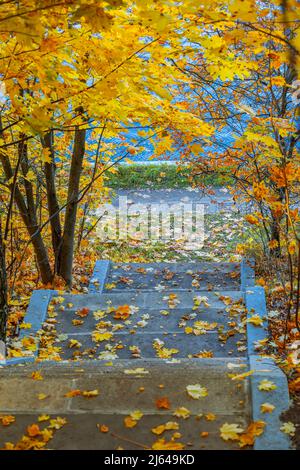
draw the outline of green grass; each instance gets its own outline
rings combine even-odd
[[[144,188],[159,189],[175,189],[186,188],[192,186],[192,182],[189,177],[190,175],[190,171],[187,167],[179,170],[177,165],[173,164],[156,164],[142,165],[138,164],[126,165],[118,165],[116,174],[112,173],[108,175],[107,185],[114,189],[140,189]],[[212,175],[200,175],[193,179],[194,184],[205,184],[203,185],[218,187],[230,184],[230,177],[229,175],[225,177],[218,174]]]

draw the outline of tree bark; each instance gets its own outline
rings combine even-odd
[[[6,339],[6,329],[8,309],[7,302],[7,277],[6,273],[5,252],[5,248],[3,243],[2,234],[2,228],[0,222],[0,340],[5,343]]]
[[[25,187],[26,199],[23,195],[17,182],[15,185],[11,182],[10,187],[11,191],[14,191],[14,198],[23,221],[26,227],[28,234],[32,238],[31,242],[33,246],[36,255],[37,263],[43,283],[47,284],[52,282],[53,278],[53,275],[48,256],[48,252],[40,233],[36,215],[36,209],[34,200],[32,184],[25,179],[24,186]],[[0,161],[2,165],[6,179],[9,180],[13,179],[14,173],[10,160],[5,153],[0,152]],[[23,175],[26,176],[28,169],[27,147],[24,140],[20,142],[18,148],[19,154],[21,151],[21,164]],[[1,134],[1,121],[0,123],[0,136]]]
[[[281,255],[281,247],[280,232],[279,221],[275,218],[272,215],[271,228],[270,226],[271,232],[271,240],[275,240],[277,242],[277,246],[273,248],[270,249],[270,255],[273,257],[279,258]]]
[[[53,131],[48,132],[42,140],[43,147],[49,151],[49,156],[52,162],[45,162],[44,166],[44,170],[46,185],[48,208],[51,229],[52,243],[55,259],[54,273],[60,272],[60,255],[62,239],[62,230],[60,218],[60,209],[57,196],[55,180],[56,167],[54,158],[53,135]]]
[[[83,159],[85,151],[85,143],[86,133],[85,129],[76,128],[75,133],[71,165],[69,177],[69,182],[67,199],[68,203],[65,214],[64,230],[60,256],[60,271],[59,273],[63,278],[69,287],[72,283],[72,273],[75,237],[75,228],[77,212],[77,202],[79,194],[80,177],[82,170]]]

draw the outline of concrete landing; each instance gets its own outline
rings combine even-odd
[[[39,422],[37,417],[47,415],[51,418],[60,417],[66,419],[66,423],[49,443],[47,448],[60,449],[97,449],[114,450],[121,446],[124,449],[151,448],[155,441],[163,437],[169,441],[176,431],[181,435],[177,440],[183,443],[186,449],[226,449],[239,448],[236,444],[223,441],[220,435],[220,427],[225,423],[236,423],[245,429],[249,423],[248,382],[238,383],[228,378],[233,362],[236,371],[245,371],[248,366],[246,361],[221,359],[196,359],[174,364],[163,363],[159,360],[137,361],[120,361],[111,367],[99,362],[96,368],[93,360],[75,364],[63,363],[5,369],[0,372],[0,408],[2,414],[13,415],[17,418],[14,424],[1,428],[0,447],[4,446],[5,442],[17,442],[26,431],[28,425]],[[205,391],[204,395],[198,399],[192,398],[187,391],[187,387],[198,383]],[[151,429],[171,421],[175,424],[175,429],[156,435]],[[70,397],[64,396],[71,391],[98,391],[97,395],[91,398],[87,398],[81,395]],[[127,428],[124,419],[138,410],[141,416],[132,428]],[[43,380],[32,380],[31,373],[37,370],[41,371]],[[102,433],[96,425],[108,427],[108,432]],[[48,424],[49,420],[40,423],[41,429]],[[38,398],[41,393],[46,397],[42,401]]]

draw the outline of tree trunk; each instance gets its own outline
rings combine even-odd
[[[68,203],[65,214],[64,230],[60,258],[60,271],[59,273],[63,278],[69,287],[72,283],[72,274],[75,234],[75,228],[77,212],[77,203],[79,192],[80,178],[82,170],[83,159],[85,150],[85,141],[86,133],[85,129],[81,129],[77,128],[75,131],[73,151],[69,179],[69,183],[67,199]]]
[[[272,217],[271,226],[271,240],[275,240],[277,242],[277,246],[273,248],[270,249],[270,256],[278,258],[282,255],[281,254],[280,231],[279,222],[276,218]]]
[[[57,195],[55,181],[55,176],[56,168],[54,156],[53,139],[53,131],[48,132],[42,140],[43,147],[49,151],[49,157],[52,162],[45,162],[44,167],[47,194],[48,212],[50,220],[52,243],[55,259],[54,273],[59,272],[60,270],[60,255],[62,239],[62,231],[60,219],[60,210]]]
[[[24,183],[26,195],[26,200],[16,182],[15,186],[12,182],[10,186],[11,191],[14,191],[14,198],[23,221],[30,237],[33,237],[31,241],[35,252],[38,266],[43,283],[47,284],[52,282],[53,276],[48,257],[48,252],[40,233],[36,215],[36,209],[33,195],[33,191],[31,183],[26,178]],[[5,153],[0,152],[0,160],[7,180],[12,180],[14,175],[10,160]],[[29,170],[28,169],[27,148],[24,141],[19,143],[18,151],[21,152],[21,164],[24,177]],[[0,121],[0,136],[1,134],[1,119]]]
[[[3,341],[5,344],[6,336],[6,329],[8,309],[7,302],[7,278],[6,274],[5,253],[5,248],[3,243],[2,234],[2,228],[0,223],[0,341]]]

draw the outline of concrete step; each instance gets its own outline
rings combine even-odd
[[[147,272],[156,271],[169,270],[175,273],[184,273],[187,271],[192,271],[195,273],[215,273],[230,272],[234,271],[239,272],[240,268],[240,263],[228,262],[196,262],[191,261],[187,262],[172,262],[138,263],[111,263],[110,270],[115,273],[120,274],[125,274],[130,272],[134,273],[138,269],[143,269]]]
[[[61,359],[70,359],[74,358],[81,359],[102,357],[103,353],[106,357],[126,359],[130,359],[134,362],[136,357],[147,358],[163,357],[164,359],[171,358],[177,359],[191,357],[198,354],[209,351],[214,357],[237,356],[245,357],[245,344],[246,340],[245,335],[236,334],[233,336],[228,337],[226,341],[220,341],[218,333],[210,332],[201,336],[189,335],[182,333],[168,333],[164,334],[155,332],[146,332],[131,335],[126,332],[121,332],[113,333],[112,337],[99,343],[93,342],[91,334],[79,333],[75,335],[67,335],[67,339],[54,343],[61,348],[60,355]],[[80,347],[69,347],[71,339],[75,339],[80,343]],[[155,346],[159,340],[162,346],[159,351]],[[166,348],[169,351],[161,352],[161,348]]]
[[[214,422],[208,421],[204,418],[191,418],[187,420],[179,419],[171,415],[160,416],[156,414],[144,415],[134,428],[129,429],[124,426],[124,415],[116,414],[87,413],[73,414],[59,414],[67,423],[59,430],[55,432],[53,439],[49,442],[46,448],[52,450],[141,450],[150,450],[157,440],[163,438],[167,441],[171,441],[174,432],[180,432],[181,437],[174,441],[184,445],[184,450],[240,450],[238,444],[231,441],[225,442],[220,436],[220,427],[225,423],[233,423],[233,415],[218,415]],[[34,423],[39,424],[40,429],[45,429],[49,421],[40,423],[37,414],[22,414],[17,416],[16,424],[3,428],[0,437],[0,448],[4,447],[5,443],[17,444],[26,432],[28,426]],[[158,437],[150,430],[171,421],[178,423],[178,431],[166,431]],[[234,416],[234,423],[245,429],[248,423],[243,414]],[[99,431],[99,426],[106,425],[108,431],[104,433]],[[49,419],[56,419],[58,414],[50,414]]]
[[[226,310],[215,308],[200,308],[194,311],[190,308],[162,309],[154,309],[141,308],[132,313],[127,321],[123,323],[124,329],[121,331],[128,332],[134,330],[141,332],[141,322],[147,321],[147,330],[160,333],[165,332],[170,332],[174,333],[182,331],[186,327],[193,327],[195,321],[205,321],[209,323],[218,323],[214,328],[214,331],[222,326],[226,328],[232,327],[232,322],[238,322],[239,318],[234,315],[230,316]],[[72,322],[80,317],[76,316],[77,310],[73,309],[67,309],[63,311],[57,310],[57,317],[51,321],[58,334],[62,334],[67,333],[76,335],[82,331],[81,326],[75,326]],[[98,322],[92,310],[83,321],[84,330],[91,331],[95,330]],[[113,313],[106,313],[102,320],[113,326],[120,323],[120,320],[114,318]]]
[[[178,290],[186,289],[189,290],[210,290],[214,289],[233,290],[239,290],[240,284],[240,266],[236,263],[222,263],[219,265],[215,263],[112,263],[111,262],[104,285],[104,291],[108,291],[107,286],[115,285],[113,291],[118,292],[124,290],[130,291],[137,290],[143,290],[150,291],[159,288]]]
[[[195,307],[195,294],[184,291],[177,294],[168,291],[163,293],[158,292],[93,294],[83,295],[67,295],[58,304],[55,298],[53,309],[44,325],[46,340],[41,342],[41,357],[46,357],[49,340],[55,347],[60,359],[90,359],[95,358],[122,359],[151,358],[160,357],[164,359],[195,357],[208,353],[212,357],[245,356],[245,327],[242,322],[244,308],[241,302],[241,293],[237,291],[226,291],[218,293],[208,292],[200,296],[201,304]],[[117,308],[129,305],[130,313],[126,318],[114,318]],[[96,339],[95,334],[101,335]],[[84,308],[83,318],[81,315]]]
[[[44,380],[31,380],[32,371],[40,370],[38,364],[19,367],[8,367],[0,371],[0,414],[7,414],[15,416],[16,422],[7,427],[1,427],[0,440],[0,448],[7,442],[17,443],[26,431],[27,426],[38,421],[38,416],[48,414],[52,419],[58,416],[65,417],[67,422],[49,443],[48,448],[57,449],[115,449],[120,446],[125,449],[134,449],[143,446],[150,448],[159,437],[163,437],[169,440],[175,431],[167,431],[161,436],[156,436],[151,429],[169,421],[177,422],[181,435],[180,441],[188,448],[228,449],[232,448],[230,443],[225,443],[220,437],[220,426],[225,423],[236,423],[246,428],[250,420],[249,387],[247,379],[239,383],[228,377],[234,363],[234,372],[243,372],[249,369],[246,360],[221,358],[219,359],[203,359],[183,360],[179,363],[170,364],[159,360],[116,361],[113,366],[109,366],[102,361],[89,361],[70,364],[65,362],[55,364],[44,362],[41,371]],[[198,399],[189,397],[186,386],[198,384],[206,389],[207,395]],[[124,423],[124,419],[136,410],[139,410],[143,415],[135,427],[128,429]],[[98,395],[92,398],[86,398],[82,396],[65,397],[72,390],[89,391],[98,389]],[[188,409],[189,416],[186,420],[173,414],[181,407]],[[106,425],[109,429],[107,433],[100,433],[97,425]],[[165,408],[157,406],[157,400],[165,398]],[[39,394],[43,394],[47,397],[42,400],[37,399]],[[208,433],[204,439],[199,436],[202,432]],[[41,428],[47,425],[47,421],[39,424]]]
[[[167,309],[169,306],[170,295],[174,294],[174,290],[164,290],[160,292],[156,291],[150,292],[128,292],[114,293],[113,290],[108,293],[98,294],[64,294],[63,297],[64,300],[61,305],[67,310],[69,304],[72,304],[71,309],[78,309],[86,307],[91,310],[95,310],[105,308],[109,305],[117,306],[127,304],[150,310],[155,309]],[[242,301],[244,297],[244,293],[240,291],[222,290],[216,292],[210,291],[199,291],[189,292],[185,290],[176,293],[176,302],[178,301],[176,307],[192,309],[194,305],[194,297],[205,297],[209,307],[220,309],[227,307],[226,299],[230,299],[231,303],[235,302]]]
[[[175,291],[184,289],[193,291],[198,290],[202,290],[203,291],[216,289],[229,290],[240,290],[240,278],[231,278],[230,273],[212,274],[191,275],[184,273],[169,274],[171,272],[165,272],[161,274],[155,273],[148,274],[128,273],[120,275],[112,273],[108,276],[107,281],[104,286],[104,292],[108,292],[107,285],[111,285],[112,282],[116,285],[113,289],[114,292],[131,291],[137,290],[150,291],[159,288],[171,289]],[[168,279],[169,276],[174,276],[170,279]]]
[[[236,414],[248,412],[248,398],[249,388],[247,379],[241,382],[234,381],[227,375],[233,372],[231,368],[235,363],[234,373],[248,371],[247,359],[223,358],[201,359],[183,359],[178,363],[169,363],[156,359],[131,361],[127,360],[119,360],[108,366],[106,361],[90,361],[71,363],[66,362],[54,363],[43,362],[42,371],[43,380],[32,380],[31,375],[32,371],[39,370],[39,364],[15,368],[10,367],[0,370],[0,412],[11,412],[24,413],[31,412],[42,413],[89,412],[127,414],[138,408],[145,414],[156,414],[163,415],[171,413],[169,409],[157,409],[155,403],[158,398],[168,396],[172,410],[185,405],[193,415],[211,412],[225,414]],[[206,388],[208,393],[205,397],[195,400],[186,393],[186,386],[197,383]],[[63,395],[74,389],[99,391],[99,395],[89,399],[79,396],[67,398]],[[38,400],[37,396],[41,392],[52,398],[50,400]]]

